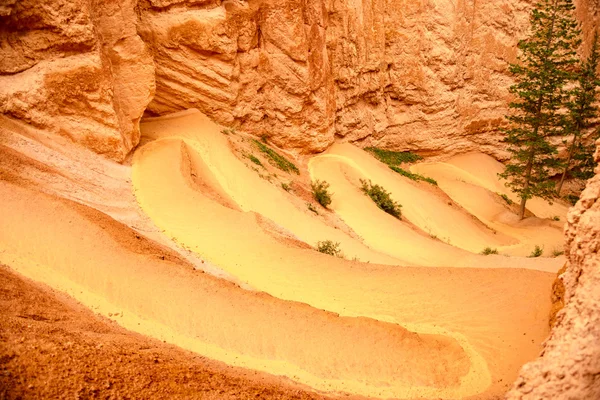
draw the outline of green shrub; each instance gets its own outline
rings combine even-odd
[[[291,189],[291,182],[290,184],[282,183],[281,182],[281,186],[285,191],[289,192]]]
[[[253,139],[253,142],[260,151],[265,154],[271,164],[284,171],[285,172],[292,172],[296,174],[300,174],[298,168],[292,163],[269,147],[265,144],[257,140]]]
[[[253,155],[249,155],[248,157],[250,161],[259,166],[264,167],[260,160]]]
[[[572,205],[574,205],[579,201],[579,197],[575,195],[571,194],[567,195],[563,198],[566,200]]]
[[[557,257],[563,255],[564,253],[564,251],[563,250],[555,249],[552,254],[553,257]]]
[[[327,191],[330,185],[325,181],[316,180],[316,181],[311,183],[312,192],[314,197],[316,201],[324,207],[327,208],[330,203],[331,205],[331,194]]]
[[[532,252],[529,257],[531,258],[535,258],[540,257],[543,253],[543,248],[537,245],[536,245],[533,251]]]
[[[380,148],[372,147],[368,147],[364,149],[371,153],[375,157],[382,162],[390,166],[398,165],[404,163],[412,163],[423,159],[422,157],[416,154],[409,152],[400,152],[385,150]]]
[[[552,219],[554,221],[560,221],[560,217],[558,216],[553,216]]]
[[[394,171],[412,180],[417,181],[422,181],[427,182],[433,185],[438,185],[437,181],[431,178],[427,177],[424,176],[417,173],[413,173],[396,166],[391,165],[388,167]]]
[[[305,203],[307,204],[307,208],[311,211],[318,215],[319,215],[318,210],[314,207],[312,203]]]
[[[401,212],[400,208],[403,207],[398,203],[391,199],[390,194],[382,187],[376,184],[374,186],[371,181],[361,180],[360,181],[362,185],[362,191],[367,195],[375,202],[378,207],[387,213],[399,219],[401,218]]]
[[[491,247],[485,247],[481,253],[481,254],[486,255],[498,254],[498,250],[494,248],[493,250]]]
[[[504,199],[505,202],[510,205],[514,204],[514,202],[505,194],[499,194],[502,199]]]
[[[319,241],[317,244],[317,249],[319,252],[333,256],[339,257],[343,257],[343,254],[340,248],[340,243],[334,243],[334,242],[330,240],[325,240],[327,241]]]
[[[226,134],[224,135],[235,134],[236,132],[237,131],[233,128],[225,128],[221,130],[221,133]]]

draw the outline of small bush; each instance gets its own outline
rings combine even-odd
[[[266,155],[270,163],[277,167],[285,172],[292,172],[296,174],[300,174],[298,168],[292,163],[269,147],[265,144],[259,141],[253,139],[253,142],[260,151]]]
[[[282,183],[281,182],[281,186],[285,191],[290,192],[291,188],[291,182],[290,184]]]
[[[330,203],[332,202],[331,198],[331,194],[327,191],[330,185],[325,181],[316,180],[316,181],[311,183],[312,192],[314,197],[316,201],[324,207],[327,208]]]
[[[422,157],[416,154],[409,152],[399,152],[386,150],[374,147],[368,147],[364,149],[371,153],[375,157],[382,162],[390,166],[398,165],[404,163],[412,163],[423,159]]]
[[[396,166],[391,165],[388,167],[394,171],[412,180],[417,181],[422,181],[427,182],[433,185],[437,186],[439,184],[434,179],[415,173],[408,171]]]
[[[552,219],[554,221],[560,221],[560,217],[558,216],[553,216]]]
[[[387,213],[401,220],[401,208],[402,206],[398,203],[391,199],[390,194],[382,187],[376,184],[374,186],[371,181],[361,180],[360,181],[362,185],[362,191],[372,199],[377,205],[381,209]]]
[[[343,257],[343,254],[340,248],[340,243],[334,243],[334,242],[330,240],[325,240],[327,241],[319,241],[317,244],[317,249],[319,252],[333,256],[339,257]]]
[[[221,133],[226,134],[224,135],[235,134],[236,132],[237,131],[233,128],[225,128],[221,130]]]
[[[553,257],[558,257],[564,254],[564,251],[563,250],[555,249],[552,254]]]
[[[481,253],[483,255],[487,255],[498,254],[498,250],[494,248],[493,250],[491,247],[485,247]]]
[[[317,210],[313,205],[312,203],[305,203],[307,204],[307,208],[311,211],[318,215],[319,215],[318,211]]]
[[[260,160],[253,155],[249,155],[248,157],[250,161],[259,166],[264,167]]]
[[[568,195],[563,198],[568,201],[571,205],[575,205],[579,200],[579,197],[575,195],[571,194]]]
[[[543,248],[537,245],[536,245],[533,251],[532,252],[529,257],[531,258],[535,258],[540,257],[543,253]]]
[[[504,199],[504,200],[508,205],[512,205],[515,203],[505,194],[499,194],[502,199]]]

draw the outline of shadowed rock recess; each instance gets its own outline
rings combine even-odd
[[[0,0],[0,305],[0,398],[105,396],[204,398],[325,398],[329,396],[420,399],[600,399],[600,166],[574,207],[532,199],[524,222],[516,219],[513,195],[498,177],[507,156],[500,132],[510,99],[508,63],[516,61],[518,40],[526,35],[532,0]],[[600,0],[574,0],[586,47],[600,22]],[[417,153],[426,160],[392,169],[361,148],[371,146]],[[403,206],[398,219],[386,214],[359,187],[369,180]],[[333,197],[328,207],[320,207],[312,196],[311,182],[326,181]],[[339,250],[337,258],[314,250],[324,240]],[[546,246],[543,257],[528,257],[536,245]]]

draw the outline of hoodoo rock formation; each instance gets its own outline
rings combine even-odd
[[[0,112],[66,136],[97,152],[120,161],[139,142],[138,122],[145,109],[152,116],[194,107],[223,124],[238,127],[257,135],[270,137],[274,144],[304,152],[322,151],[331,143],[336,135],[354,141],[431,154],[477,150],[502,158],[497,130],[503,122],[510,83],[506,64],[516,58],[515,43],[526,31],[529,2],[521,0],[487,1],[473,3],[441,1],[382,1],[267,0],[233,1],[201,0],[83,1],[79,0],[41,1],[5,1],[0,11]],[[578,14],[587,32],[596,24],[598,5],[592,0],[579,0]]]

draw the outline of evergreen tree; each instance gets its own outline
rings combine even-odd
[[[572,0],[539,0],[530,14],[531,34],[527,39],[521,41],[518,46],[520,52],[517,63],[509,65],[516,82],[509,90],[518,98],[508,106],[513,110],[507,118],[510,122],[509,128],[504,130],[506,143],[512,156],[504,171],[500,176],[508,180],[507,184],[521,199],[519,217],[523,219],[527,200],[533,197],[551,199],[555,194],[554,183],[549,180],[549,168],[557,167],[556,148],[546,139],[559,133],[563,116],[559,112],[566,102],[565,84],[572,79],[572,70],[577,61],[576,50],[580,44],[578,24],[574,17],[574,6]]]
[[[573,168],[571,169],[570,174],[575,178],[583,180],[588,180],[594,176],[594,171],[597,165],[594,159],[594,154],[596,150],[595,142],[600,139],[600,126],[589,139],[589,144],[581,143],[577,143],[577,149],[574,153],[573,160],[575,164]]]
[[[565,135],[572,135],[572,139],[560,181],[557,188],[557,194],[559,195],[569,170],[574,162],[572,174],[576,178],[588,179],[593,175],[594,163],[593,159],[594,147],[581,142],[582,135],[593,126],[593,120],[598,117],[598,111],[595,104],[600,83],[597,72],[600,59],[598,39],[598,32],[595,33],[589,56],[581,64],[577,76],[577,83],[572,92],[572,99],[567,104],[569,112],[565,125]]]

